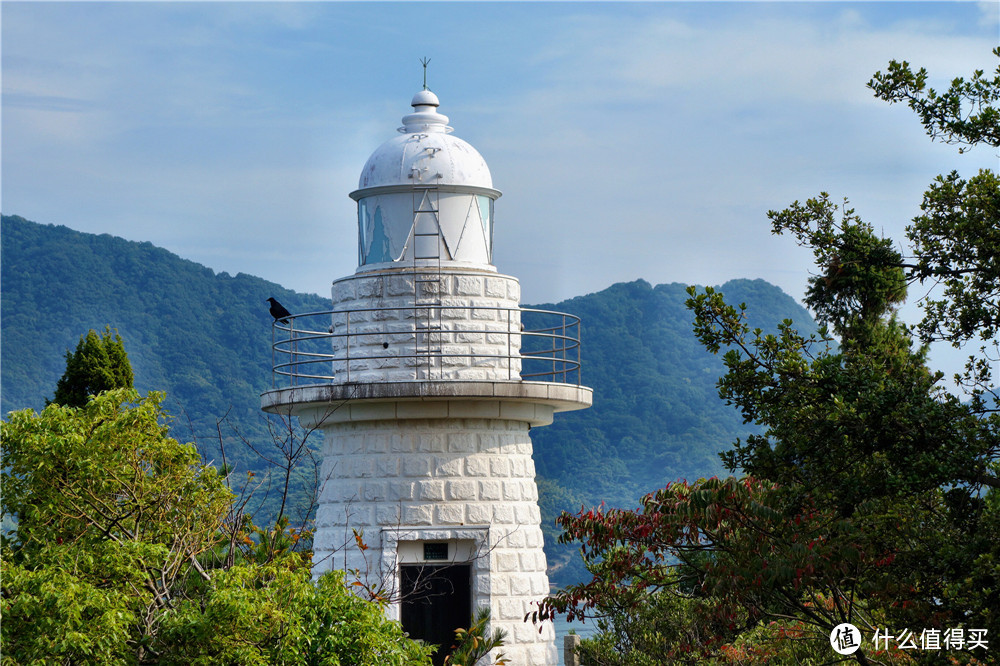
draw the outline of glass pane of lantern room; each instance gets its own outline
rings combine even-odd
[[[490,198],[483,195],[477,195],[477,199],[480,211],[480,216],[482,220],[484,232],[488,244],[491,240],[492,212],[492,201]]]
[[[479,206],[480,216],[482,221],[485,240],[487,250],[488,260],[492,261],[493,223],[493,209],[494,201],[488,197],[483,195],[477,195],[477,201]]]
[[[381,207],[377,206],[374,213],[372,226],[369,233],[370,239],[364,263],[377,263],[392,261],[388,232],[385,226]]]
[[[440,258],[440,237],[436,234],[425,236],[414,236],[414,259],[436,259]]]
[[[366,262],[366,256],[370,242],[368,235],[367,224],[367,200],[363,199],[358,202],[358,222],[359,230],[358,234],[359,244],[359,265],[364,265]]]

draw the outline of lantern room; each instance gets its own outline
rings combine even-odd
[[[491,174],[483,157],[468,143],[453,135],[447,117],[437,111],[439,104],[437,96],[429,90],[421,90],[410,101],[414,112],[403,117],[399,134],[376,149],[363,168],[358,189],[350,194],[358,206],[359,272],[381,270],[405,263],[410,266],[461,265],[492,269],[493,213],[494,202],[502,194],[492,187]]]

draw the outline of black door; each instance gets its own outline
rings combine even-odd
[[[434,665],[440,666],[455,642],[455,629],[470,627],[472,614],[471,591],[471,565],[467,564],[452,565],[402,565],[400,569],[401,587],[401,621],[403,629],[413,638],[420,639],[428,643],[441,646],[434,656]]]

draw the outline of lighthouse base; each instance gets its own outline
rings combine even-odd
[[[515,420],[487,418],[408,418],[323,423],[324,443],[320,497],[314,543],[314,574],[334,569],[344,570],[355,587],[389,600],[387,616],[401,621],[410,634],[436,643],[444,636],[454,637],[454,629],[467,628],[476,609],[487,606],[491,611],[491,628],[506,631],[505,645],[499,649],[512,664],[555,665],[558,660],[552,623],[534,625],[524,619],[549,592],[528,422]]]

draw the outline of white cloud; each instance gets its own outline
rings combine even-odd
[[[985,1],[981,1],[977,3],[980,13],[978,24],[982,27],[990,29],[995,29],[1000,23],[1000,4],[989,0]]]
[[[819,21],[815,16],[778,16],[769,8],[758,17],[705,21],[670,16],[575,16],[532,58],[546,72],[539,84],[521,92],[516,107],[508,107],[494,119],[502,129],[482,147],[491,160],[499,187],[511,193],[499,204],[518,237],[539,238],[538,224],[571,259],[560,263],[564,276],[557,293],[565,297],[598,282],[642,276],[653,281],[682,280],[713,282],[743,275],[760,275],[800,294],[812,256],[770,236],[765,212],[827,189],[836,197],[849,196],[863,215],[897,237],[918,206],[922,189],[951,160],[949,149],[930,144],[910,111],[874,100],[864,83],[891,59],[909,57],[947,80],[988,56],[989,41],[933,29],[933,22],[866,21],[860,9],[835,6],[834,20]],[[548,243],[517,244],[518,263],[545,267]],[[531,282],[551,292],[553,282],[534,278]]]
[[[554,44],[545,48],[541,64],[549,67],[545,81],[549,95],[558,93],[589,106],[604,102],[641,103],[659,99],[666,93],[681,94],[697,93],[708,107],[723,112],[747,99],[768,105],[788,101],[844,103],[871,99],[864,86],[869,77],[891,59],[920,60],[928,69],[949,72],[959,71],[970,62],[991,62],[989,39],[970,39],[968,35],[936,31],[925,21],[875,27],[862,20],[857,9],[844,9],[831,21],[812,16],[783,17],[766,10],[734,20],[686,21],[668,16],[582,16],[566,23],[565,30],[553,36]]]
[[[765,212],[824,190],[851,197],[863,215],[897,235],[930,178],[955,162],[952,149],[929,143],[909,110],[875,101],[863,84],[893,57],[925,66],[941,81],[991,64],[990,39],[921,5],[745,3],[517,4],[192,3],[49,5],[4,5],[4,212],[158,243],[220,270],[255,273],[304,291],[324,291],[331,279],[354,271],[353,204],[347,197],[368,154],[393,134],[419,81],[418,56],[432,56],[431,79],[458,134],[482,151],[504,196],[498,204],[497,259],[499,267],[521,277],[526,300],[554,300],[605,287],[615,280],[720,282],[732,277],[765,277],[798,294],[811,257],[770,234]]]

